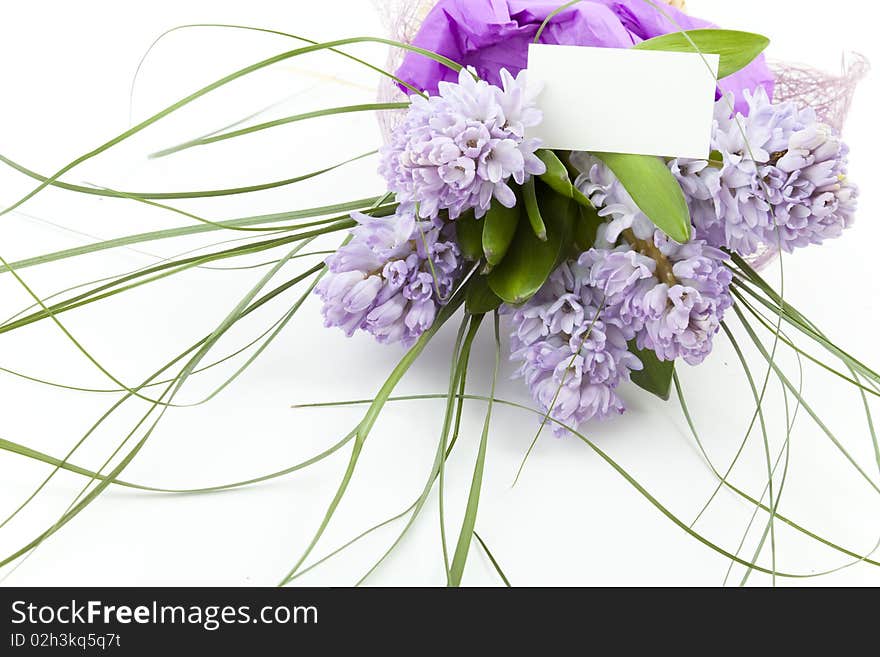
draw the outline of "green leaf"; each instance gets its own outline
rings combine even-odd
[[[547,171],[539,178],[553,190],[567,198],[571,198],[572,194],[572,186],[567,169],[563,163],[553,151],[545,149],[539,149],[535,154],[545,164]]]
[[[502,301],[490,288],[486,276],[475,276],[468,286],[466,301],[466,309],[469,314],[474,315],[483,315],[492,312],[500,307]]]
[[[638,206],[656,226],[676,242],[684,243],[690,240],[692,231],[688,206],[682,189],[662,159],[651,156],[604,153],[593,153],[609,167],[629,193]]]
[[[767,48],[770,42],[768,38],[758,34],[738,31],[715,29],[701,29],[682,32],[677,32],[650,39],[636,45],[634,49],[711,54],[717,54],[721,56],[718,78],[722,79],[746,67]]]
[[[489,287],[505,302],[515,305],[522,304],[536,294],[559,264],[568,256],[573,245],[574,228],[578,217],[577,206],[572,200],[545,189],[539,198],[546,224],[548,240],[544,241],[539,240],[528,222],[521,222],[506,258],[488,276]]]
[[[575,225],[574,234],[574,241],[578,251],[583,252],[588,250],[594,246],[596,239],[598,228],[604,221],[599,215],[597,210],[593,207],[585,207],[579,204],[578,209],[578,219]]]
[[[593,206],[589,199],[585,196],[573,185],[567,168],[555,152],[545,149],[541,149],[536,152],[537,157],[546,165],[547,171],[538,178],[543,182],[558,193],[567,198],[571,198],[584,207],[592,208]]]
[[[644,369],[639,372],[632,372],[631,381],[641,388],[659,397],[665,401],[670,401],[672,382],[675,369],[675,363],[661,361],[652,350],[639,350],[633,341],[630,345],[630,351],[636,355],[643,363]]]
[[[521,213],[520,207],[508,208],[494,200],[485,218],[482,236],[482,243],[483,251],[490,266],[496,266],[503,261],[510,247],[517,230]]]
[[[547,233],[546,229],[537,200],[537,195],[535,182],[534,178],[530,178],[523,186],[523,194],[527,216],[535,234],[541,241],[547,241]]]
[[[469,211],[458,218],[455,223],[458,244],[465,258],[472,261],[480,261],[483,257],[483,247],[482,243],[483,225],[482,221],[476,219],[473,211]]]

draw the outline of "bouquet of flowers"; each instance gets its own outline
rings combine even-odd
[[[509,580],[475,529],[493,409],[503,400],[468,394],[466,385],[472,345],[488,316],[497,344],[495,378],[499,373],[503,343],[535,405],[536,443],[545,430],[589,445],[668,518],[709,548],[752,571],[794,578],[770,565],[715,544],[681,521],[584,435],[583,428],[626,412],[619,390],[630,384],[668,401],[675,390],[687,415],[675,368],[702,365],[734,316],[740,320],[769,364],[763,391],[745,366],[757,407],[753,424],[759,423],[768,381],[775,374],[791,399],[824,426],[773,356],[784,345],[838,375],[863,395],[880,396],[880,375],[833,343],[759,273],[774,258],[832,240],[854,224],[859,192],[847,174],[848,147],[840,133],[855,81],[865,72],[862,61],[841,79],[767,63],[762,53],[770,42],[761,35],[724,30],[685,13],[682,1],[440,0],[384,6],[395,39],[366,37],[300,45],[209,84],[49,176],[39,174],[1,155],[2,162],[37,180],[38,186],[3,212],[14,210],[48,187],[119,198],[183,213],[164,202],[187,195],[142,195],[63,183],[65,173],[220,87],[273,64],[316,51],[331,51],[383,73],[381,96],[376,105],[334,108],[289,118],[286,122],[369,110],[378,112],[386,139],[379,152],[379,170],[388,187],[380,196],[352,203],[221,222],[190,215],[198,224],[174,231],[177,236],[210,230],[252,230],[259,238],[234,247],[174,259],[47,300],[34,295],[34,306],[0,326],[3,334],[42,321],[57,322],[63,313],[195,266],[272,251],[281,252],[259,284],[240,300],[217,328],[137,386],[119,384],[123,397],[98,424],[129,399],[146,400],[152,407],[98,472],[75,466],[71,459],[88,434],[62,459],[5,440],[2,448],[88,478],[88,485],[55,524],[0,563],[3,567],[30,553],[112,485],[127,485],[122,477],[188,379],[202,370],[216,344],[238,321],[291,288],[306,285],[304,293],[259,341],[247,364],[253,362],[310,297],[319,297],[326,326],[352,335],[364,331],[382,345],[403,345],[407,351],[350,434],[317,458],[263,478],[202,491],[224,490],[290,474],[347,447],[350,462],[314,538],[281,582],[286,585],[300,576],[347,490],[374,425],[402,378],[444,324],[459,321],[445,402],[446,410],[436,457],[423,491],[408,511],[407,532],[438,482],[442,493],[445,463],[458,437],[462,408],[467,400],[485,403],[486,413],[464,519],[451,551],[443,534],[442,549],[448,585],[460,585],[472,543],[485,550],[505,584]],[[710,152],[702,160],[630,154],[551,150],[531,134],[544,121],[540,89],[528,81],[528,47],[534,43],[712,54],[720,58]],[[719,483],[769,517],[762,547],[778,521],[860,562],[880,566],[872,557],[844,548],[778,514],[778,467],[768,452],[768,487],[758,499],[736,488],[718,470]],[[274,288],[272,282],[315,238],[343,234],[345,242],[312,268]],[[344,48],[363,41],[389,44],[393,54],[384,70],[358,59]],[[28,289],[18,270],[80,254],[62,251],[26,262],[2,262],[2,271]],[[276,121],[199,138],[168,153],[275,127]],[[167,230],[98,244],[79,253],[175,236]],[[786,331],[794,331],[828,353],[827,359],[799,347]],[[771,351],[757,338],[756,328],[769,329],[775,342]],[[215,191],[216,196],[257,191],[257,187]],[[301,178],[271,183],[276,187],[297,183]]]

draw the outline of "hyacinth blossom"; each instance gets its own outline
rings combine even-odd
[[[652,242],[637,240],[611,251],[594,249],[585,256],[592,264],[592,283],[606,295],[609,315],[616,316],[636,333],[637,347],[653,351],[661,361],[683,360],[690,365],[700,365],[711,352],[714,337],[719,331],[725,312],[733,305],[729,289],[733,275],[724,265],[726,258],[724,253],[698,239],[680,246],[659,231],[655,231]]]
[[[589,420],[600,420],[625,411],[624,404],[615,391],[622,382],[629,380],[631,372],[643,369],[639,358],[629,351],[628,343],[634,339],[639,349],[653,350],[661,361],[683,360],[690,365],[700,365],[711,352],[714,338],[719,331],[725,311],[733,305],[729,289],[733,276],[724,265],[724,253],[698,240],[680,246],[655,229],[650,243],[626,234],[634,241],[613,249],[594,248],[556,270],[539,294],[520,308],[507,310],[512,315],[511,360],[522,365],[516,374],[525,380],[534,398],[552,418],[573,428]]]
[[[501,71],[502,88],[475,78],[474,70],[462,69],[457,83],[441,82],[438,96],[411,95],[412,104],[401,126],[394,132],[390,143],[382,148],[380,171],[399,201],[416,203],[420,217],[434,219],[445,209],[452,221],[468,210],[474,210],[479,218],[487,212],[493,199],[508,207],[516,205],[516,195],[507,182],[512,180],[521,185],[529,176],[543,174],[547,168],[535,154],[540,145],[537,140],[525,138],[525,130],[540,123],[543,114],[536,107],[534,94],[527,89],[524,72],[515,78],[505,70]]]
[[[505,309],[511,316],[511,360],[520,364],[517,375],[525,380],[536,402],[559,423],[573,427],[593,419],[603,419],[624,412],[624,404],[615,391],[619,385],[629,379],[631,371],[640,370],[642,365],[638,358],[628,350],[628,342],[635,336],[628,324],[606,309],[603,294],[592,282],[589,254],[584,254],[580,260],[566,263],[554,272],[542,290],[523,307]],[[565,434],[565,429],[558,425],[554,429],[558,435]]]
[[[574,183],[593,201],[606,221],[599,229],[595,247],[592,251],[593,281],[607,295],[608,311],[617,313],[637,333],[638,348],[654,350],[661,360],[671,361],[682,358],[691,365],[700,364],[711,351],[713,336],[718,332],[723,314],[733,304],[728,291],[733,275],[725,268],[726,254],[702,240],[695,239],[682,246],[670,239],[654,226],[609,169],[596,158],[577,152],[571,160],[583,172]]]
[[[786,252],[837,237],[854,222],[858,189],[847,180],[848,148],[832,128],[819,123],[813,109],[800,109],[793,103],[773,104],[762,87],[748,95],[749,115],[731,114],[731,98],[724,98],[717,103],[712,142],[718,161],[674,161],[671,165],[688,199],[697,236],[715,246],[727,248],[744,256],[754,254],[763,245],[777,246]]]
[[[358,226],[351,230],[352,240],[326,259],[328,273],[315,289],[324,302],[323,311],[326,327],[339,327],[350,337],[359,329],[371,334],[381,343],[399,343],[409,346],[433,324],[439,307],[447,300],[457,282],[460,267],[459,250],[454,240],[454,226],[441,228],[417,219],[411,206],[402,206],[394,216],[376,217],[354,213]]]

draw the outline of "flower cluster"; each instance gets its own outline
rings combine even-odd
[[[629,379],[631,371],[642,369],[642,365],[638,358],[628,350],[628,341],[635,337],[629,326],[607,311],[602,293],[591,281],[590,254],[584,254],[580,260],[568,262],[558,269],[534,298],[522,307],[505,310],[512,316],[511,359],[522,365],[516,374],[525,380],[535,400],[555,420],[572,428],[592,419],[602,419],[624,412],[624,405],[616,392],[617,386]],[[560,435],[566,431],[557,425],[556,433]]]
[[[724,266],[724,253],[698,240],[680,246],[655,229],[649,242],[637,238],[615,249],[594,248],[560,267],[536,296],[520,308],[508,310],[512,317],[512,360],[521,364],[517,375],[525,380],[535,400],[553,419],[573,427],[591,419],[600,420],[626,410],[615,389],[643,365],[628,348],[633,339],[638,348],[654,351],[660,360],[674,361],[680,358],[692,366],[702,363],[710,352],[725,312],[733,305],[729,290],[733,275]]]
[[[412,206],[401,206],[396,215],[385,217],[373,217],[357,213],[352,215],[359,223],[351,232],[353,239],[327,259],[328,273],[315,290],[324,302],[323,312],[326,326],[342,328],[350,338],[358,329],[368,331],[381,343],[400,343],[409,346],[433,324],[438,309],[452,293],[460,272],[459,250],[454,240],[454,226],[450,225],[441,228],[417,219]]]
[[[763,88],[759,88],[753,95],[747,95],[750,113],[731,115],[731,98],[723,98],[717,103],[712,146],[719,161],[673,161],[672,167],[688,198],[697,236],[718,247],[725,247],[745,256],[755,253],[763,245],[778,246],[786,252],[837,237],[853,222],[858,191],[846,178],[848,148],[831,128],[818,122],[812,109],[800,109],[793,103],[772,104]]]
[[[509,208],[516,204],[516,195],[507,183],[511,179],[521,185],[529,175],[541,175],[547,168],[535,154],[540,142],[525,138],[525,130],[540,123],[542,115],[535,105],[535,96],[526,90],[524,73],[515,78],[505,71],[501,72],[503,89],[476,79],[472,70],[462,69],[458,84],[441,82],[438,96],[411,95],[412,104],[402,125],[394,133],[390,143],[383,147],[380,172],[400,201],[417,203],[419,216],[436,220],[440,211],[447,210],[452,220],[469,210],[474,209],[481,218],[489,208],[493,197]]]
[[[711,352],[714,336],[718,333],[725,313],[733,304],[729,289],[733,275],[724,265],[726,257],[723,252],[698,239],[681,246],[660,232],[656,231],[650,242],[638,240],[614,250],[592,250],[589,255],[593,262],[591,281],[606,297],[609,312],[636,333],[637,347],[654,351],[661,361],[674,361],[680,358],[690,365],[700,365]]]

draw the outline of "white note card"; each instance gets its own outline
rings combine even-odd
[[[534,44],[529,47],[528,84],[544,86],[538,101],[544,115],[542,124],[530,130],[528,136],[542,139],[546,148],[651,155],[703,159],[709,156],[719,55]]]

